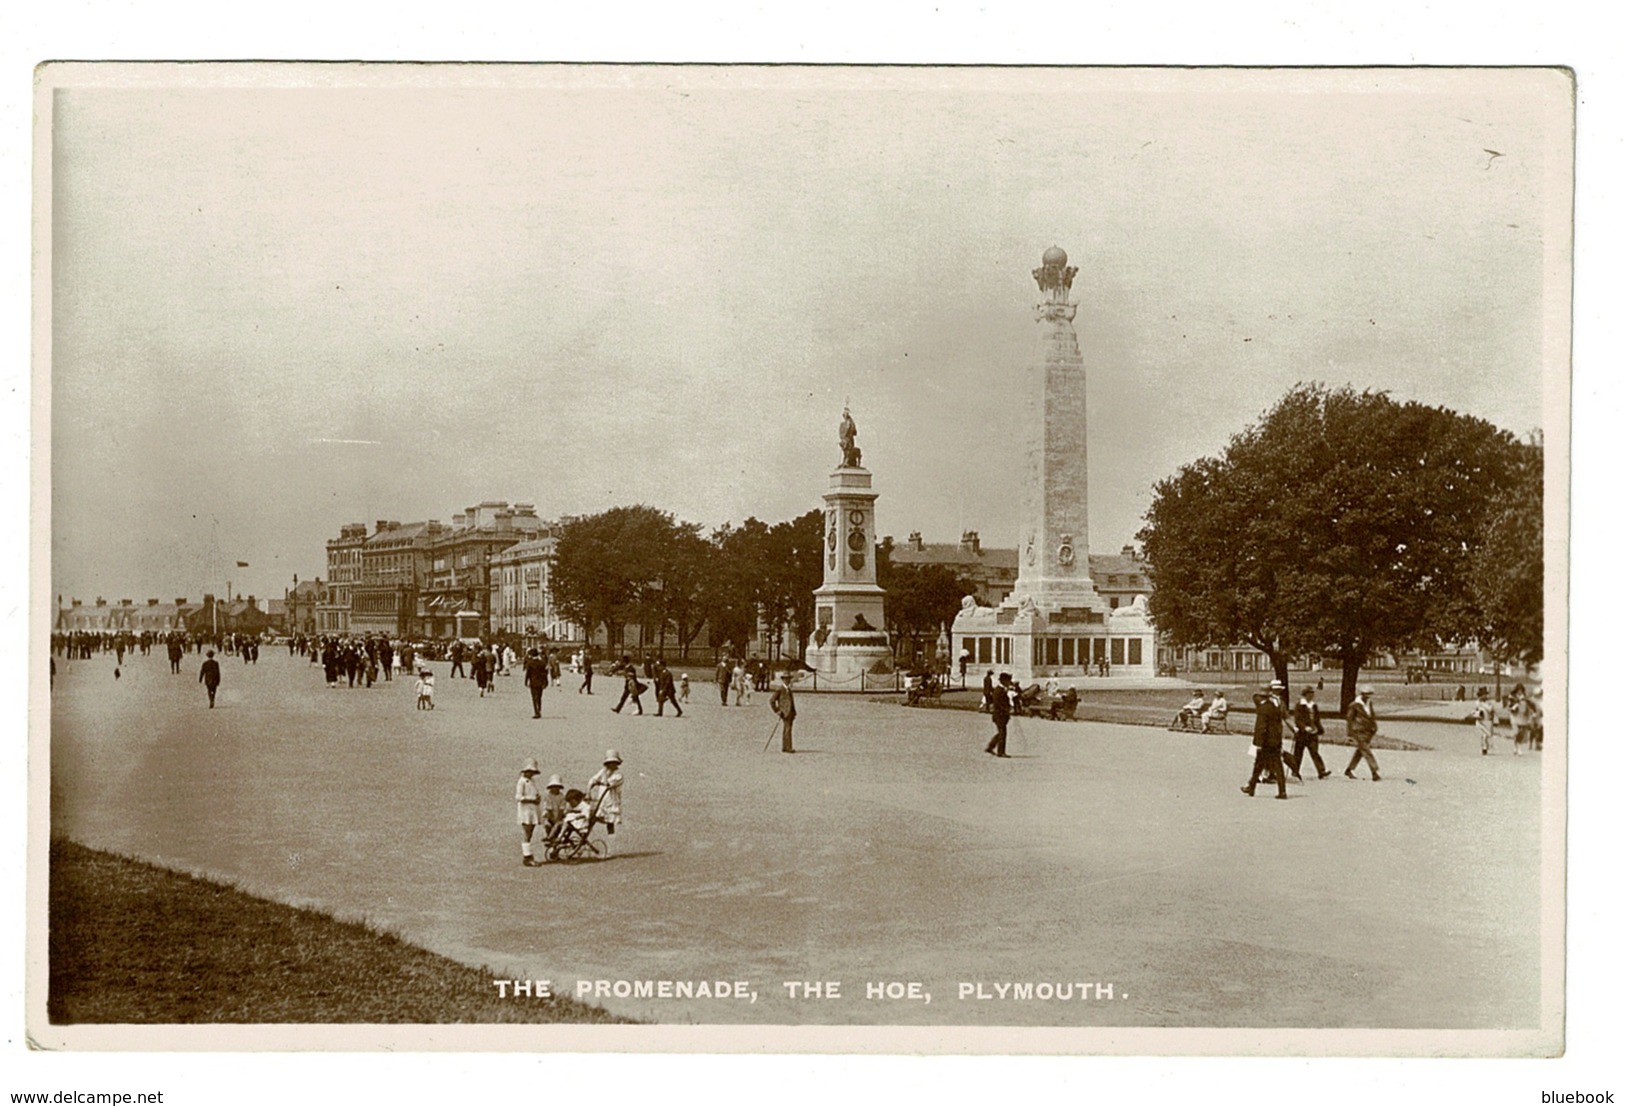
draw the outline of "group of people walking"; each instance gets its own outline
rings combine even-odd
[[[1313,761],[1319,780],[1331,775],[1320,755],[1319,744],[1325,731],[1314,689],[1305,688],[1289,714],[1285,704],[1286,688],[1282,681],[1273,679],[1265,691],[1254,697],[1255,717],[1253,736],[1254,759],[1250,777],[1240,790],[1249,796],[1253,796],[1260,781],[1276,783],[1278,800],[1288,798],[1286,787],[1288,770],[1295,781],[1302,782],[1301,768],[1305,754]],[[1373,782],[1380,781],[1379,766],[1370,745],[1377,732],[1372,685],[1362,685],[1346,713],[1346,733],[1355,748],[1344,775],[1353,780],[1356,767],[1365,762]],[[1293,747],[1290,754],[1283,755],[1284,728],[1290,718],[1293,729]]]

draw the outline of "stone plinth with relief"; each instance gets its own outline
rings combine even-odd
[[[1018,681],[1100,675],[1146,677],[1155,675],[1155,642],[1143,595],[1128,606],[1115,608],[1096,589],[1089,573],[1088,514],[1087,378],[1074,325],[1077,308],[1069,299],[1076,268],[1068,265],[1065,251],[1052,246],[1033,273],[1042,297],[1034,311],[1039,330],[1035,357],[1017,382],[1024,414],[1022,517],[1018,548],[1018,577],[1010,596],[997,608],[980,607],[968,596],[953,626],[954,655],[968,649],[974,667],[1010,672]]]
[[[876,582],[875,549],[875,502],[879,495],[872,488],[872,474],[861,465],[861,452],[856,445],[856,428],[849,411],[844,411],[840,429],[842,460],[830,475],[829,489],[824,493],[824,582],[815,592],[815,630],[808,644],[806,662],[818,672],[818,690],[864,690],[866,677],[890,674],[893,670],[893,655],[885,629],[884,592]]]

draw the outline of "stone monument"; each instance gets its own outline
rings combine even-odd
[[[824,495],[824,582],[815,592],[815,627],[805,659],[818,673],[820,690],[864,690],[864,675],[893,672],[893,655],[885,629],[884,592],[876,582],[874,493],[871,473],[861,465],[861,451],[856,444],[857,428],[849,409],[844,409],[839,431],[841,462],[831,473],[829,490]]]
[[[1011,593],[998,608],[980,607],[968,595],[953,625],[954,654],[968,649],[974,667],[1007,671],[1024,684],[1031,680],[1097,674],[1142,677],[1155,675],[1155,647],[1143,596],[1115,610],[1096,590],[1089,571],[1086,374],[1074,325],[1077,307],[1069,298],[1076,271],[1061,248],[1051,246],[1033,274],[1043,297],[1034,310],[1040,330],[1036,357],[1018,384],[1024,416],[1022,518],[1018,549],[1018,576]]]

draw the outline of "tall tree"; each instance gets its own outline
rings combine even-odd
[[[766,570],[768,526],[753,517],[747,519],[737,528],[727,523],[713,531],[711,542],[715,550],[709,571],[701,583],[700,601],[710,633],[710,644],[715,647],[732,647],[742,653],[755,632]]]
[[[675,630],[681,657],[687,657],[689,646],[703,627],[705,619],[702,593],[704,580],[714,570],[715,548],[701,536],[697,524],[676,522],[666,536],[659,569],[663,621]]]
[[[764,613],[776,641],[787,628],[795,645],[797,660],[803,660],[808,639],[814,629],[815,607],[813,593],[823,582],[822,544],[823,536],[823,511],[814,509],[790,521],[778,523],[769,529],[767,545],[767,578],[763,596]]]
[[[569,521],[561,528],[552,560],[550,575],[555,601],[566,616],[591,632],[602,625],[613,648],[621,648],[626,624],[635,620],[646,627],[654,620],[663,619],[660,582],[663,556],[674,525],[670,514],[645,505],[615,508]]]
[[[1259,510],[1259,500],[1267,499],[1245,473],[1220,458],[1202,458],[1157,484],[1145,526],[1139,534],[1153,587],[1148,605],[1156,626],[1173,644],[1199,646],[1245,643],[1266,654],[1277,677],[1286,682],[1288,661],[1298,647],[1287,611],[1278,600],[1281,559],[1268,554],[1279,551],[1283,528]]]
[[[951,624],[959,611],[963,597],[975,591],[975,582],[963,578],[948,566],[936,564],[891,564],[889,556],[877,563],[877,583],[886,590],[885,609],[887,628],[892,637],[893,649],[899,656],[913,658],[923,640],[935,640],[942,628]]]
[[[1483,620],[1482,640],[1496,658],[1528,666],[1542,662],[1544,639],[1544,537],[1543,514],[1544,448],[1538,437],[1521,447],[1514,478],[1492,504],[1484,540],[1472,556],[1473,593]]]
[[[1509,434],[1481,420],[1413,402],[1401,404],[1381,393],[1309,384],[1295,387],[1255,425],[1234,436],[1222,457],[1200,459],[1157,485],[1141,538],[1153,587],[1150,610],[1159,627],[1178,644],[1205,645],[1244,641],[1268,654],[1277,677],[1285,681],[1290,657],[1309,650],[1335,654],[1342,664],[1341,706],[1352,701],[1360,670],[1374,654],[1444,638],[1464,640],[1482,623],[1471,590],[1472,553],[1484,539],[1489,510],[1516,468],[1516,444]]]

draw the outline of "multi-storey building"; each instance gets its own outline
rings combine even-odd
[[[554,606],[550,584],[550,566],[557,540],[545,526],[537,538],[516,543],[493,556],[491,562],[491,626],[496,633],[530,640],[554,642],[578,642],[586,638],[582,628],[566,619]]]
[[[505,501],[484,501],[453,517],[451,527],[426,545],[429,566],[418,596],[417,610],[424,634],[430,638],[485,637],[492,632],[491,612],[493,607],[492,558],[517,543],[536,539],[544,529],[532,503],[509,504]]]
[[[399,637],[419,637],[424,633],[418,609],[419,593],[432,563],[431,548],[447,530],[439,520],[404,524],[397,521],[377,520],[375,531],[362,545],[359,582],[352,588],[351,632],[358,634],[378,633]]]
[[[317,633],[344,635],[350,633],[350,621],[352,606],[352,589],[360,582],[361,564],[361,551],[367,537],[365,523],[353,523],[342,526],[340,535],[326,543],[328,581],[325,600],[317,606]]]

